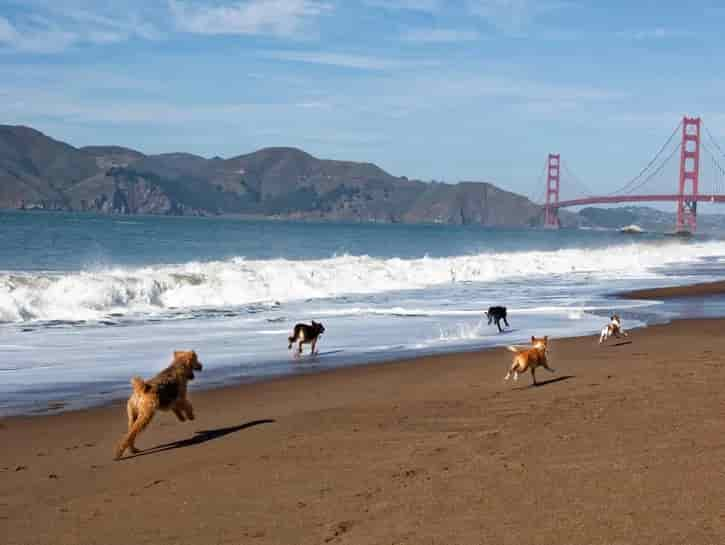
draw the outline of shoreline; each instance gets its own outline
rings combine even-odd
[[[676,286],[635,290],[616,293],[614,296],[626,299],[656,300],[661,299],[675,299],[687,297],[696,297],[701,298],[709,296],[718,296],[725,295],[725,281],[716,281],[714,282],[709,282],[690,284],[682,286]]]
[[[321,375],[351,368],[387,366],[414,362],[423,359],[488,352],[502,348],[507,342],[502,340],[502,344],[484,347],[475,345],[433,349],[410,354],[397,355],[393,353],[387,355],[373,356],[345,365],[329,367],[315,367],[315,361],[306,360],[302,364],[311,364],[309,368],[301,367],[291,372],[254,376],[236,375],[227,368],[214,371],[210,383],[204,384],[204,375],[201,376],[201,385],[191,385],[199,392],[212,392],[300,377]],[[53,416],[74,412],[92,410],[122,404],[126,398],[126,392],[119,394],[119,384],[111,390],[113,398],[105,401],[89,400],[83,404],[76,399],[44,401],[33,407],[29,406],[23,409],[11,409],[5,414],[0,414],[0,421],[8,418]],[[611,298],[651,300],[690,297],[704,297],[708,295],[725,295],[725,280],[687,285],[620,292],[609,294]],[[584,338],[598,334],[593,331],[559,338],[561,340],[570,340]],[[669,323],[673,321],[708,318],[713,316],[696,316],[692,318],[677,318],[663,323]],[[95,397],[99,394],[90,385],[87,390],[88,394]],[[644,325],[635,329],[653,327]],[[602,323],[607,320],[603,316]]]
[[[0,523],[9,545],[28,543],[76,544],[152,543],[156,544],[265,543],[472,543],[490,542],[545,543],[584,542],[588,543],[715,542],[725,531],[719,492],[725,484],[720,462],[725,455],[720,393],[725,385],[725,340],[719,335],[725,320],[682,320],[630,331],[630,337],[600,347],[595,336],[553,340],[551,358],[557,374],[539,371],[540,388],[531,387],[528,373],[516,383],[502,381],[512,356],[502,348],[351,367],[205,391],[189,387],[198,420],[181,424],[170,414],[159,414],[137,442],[143,453],[114,463],[111,452],[127,426],[122,404],[44,416],[19,416],[0,419],[0,480]]]

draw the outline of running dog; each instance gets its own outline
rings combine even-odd
[[[530,369],[534,385],[537,385],[535,374],[535,369],[540,366],[553,373],[556,371],[549,367],[547,358],[548,340],[548,335],[541,338],[537,338],[533,336],[531,338],[532,347],[529,349],[520,349],[513,346],[508,346],[507,349],[515,353],[512,364],[505,378],[506,381],[513,375],[514,380],[518,380],[518,375]]]
[[[298,357],[302,354],[303,348],[302,344],[311,343],[311,354],[316,354],[316,345],[320,335],[321,335],[326,331],[323,325],[313,320],[310,325],[299,323],[295,325],[292,336],[288,337],[289,344],[287,349],[292,349],[293,344],[298,343],[298,350],[294,353]]]
[[[621,320],[618,314],[614,314],[610,317],[610,321],[601,331],[599,342],[601,344],[611,337],[619,338],[622,336],[626,337],[629,335],[623,329],[621,324]]]
[[[115,458],[120,459],[128,448],[133,455],[139,452],[135,445],[135,440],[138,434],[145,429],[152,419],[157,410],[167,411],[171,409],[180,421],[194,420],[193,408],[187,397],[187,382],[194,379],[194,371],[202,371],[202,365],[198,360],[197,354],[193,351],[175,351],[170,365],[150,380],[145,381],[139,377],[132,378],[133,393],[127,403],[128,431],[116,449]]]
[[[500,306],[491,306],[485,314],[488,319],[488,325],[491,325],[493,321],[498,328],[499,332],[503,332],[500,322],[502,319],[507,327],[510,327],[507,318],[507,311],[506,307]]]

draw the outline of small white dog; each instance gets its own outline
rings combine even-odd
[[[610,321],[601,331],[599,345],[606,341],[610,337],[614,337],[619,338],[622,336],[626,337],[629,335],[623,330],[620,317],[616,314],[611,316]]]

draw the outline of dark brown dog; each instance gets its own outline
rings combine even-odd
[[[493,321],[498,328],[499,332],[504,332],[500,324],[501,319],[505,323],[506,327],[510,327],[507,318],[507,308],[502,306],[491,306],[485,314],[488,319],[488,325],[491,325]]]
[[[164,370],[150,380],[145,381],[139,377],[134,377],[131,381],[133,392],[127,403],[128,431],[117,447],[115,455],[116,459],[120,459],[128,448],[133,454],[139,452],[134,443],[137,436],[151,421],[156,411],[161,410],[165,411],[172,410],[180,421],[190,420],[194,419],[193,407],[187,398],[187,382],[194,379],[194,371],[202,371],[202,365],[198,360],[197,354],[193,351],[175,351],[172,363]]]

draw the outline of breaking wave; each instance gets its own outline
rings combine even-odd
[[[199,308],[234,308],[248,305],[422,288],[462,282],[489,282],[515,279],[539,282],[548,277],[572,275],[588,275],[594,279],[629,276],[656,277],[658,268],[667,264],[678,264],[725,255],[725,242],[710,241],[697,243],[634,243],[597,249],[576,249],[480,254],[445,258],[391,259],[347,255],[318,260],[251,260],[236,258],[224,261],[201,262],[127,269],[122,268],[68,273],[0,273],[0,322],[63,321],[90,321],[135,315],[161,314]]]

